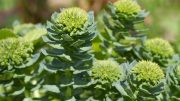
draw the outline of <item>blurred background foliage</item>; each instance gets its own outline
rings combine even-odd
[[[59,8],[74,6],[78,6],[86,10],[94,10],[96,15],[96,16],[101,15],[102,8],[110,1],[113,2],[117,0],[0,0],[0,28],[5,27],[11,27],[14,21],[17,20],[21,22],[22,23],[44,23],[45,25],[46,20],[50,19],[50,15],[55,11],[60,9]],[[148,36],[153,37],[162,37],[170,41],[174,46],[176,50],[176,51],[180,53],[180,4],[180,0],[138,0],[138,1],[142,6],[145,10],[149,11],[149,15],[145,20],[145,25],[147,26],[148,30],[147,32]]]

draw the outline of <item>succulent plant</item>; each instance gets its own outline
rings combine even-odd
[[[153,54],[158,55],[164,57],[169,57],[173,55],[174,53],[174,51],[172,47],[169,42],[163,39],[159,38],[153,38],[155,39],[150,39],[146,41],[145,41],[144,45],[145,49],[146,49],[152,52]]]
[[[64,91],[58,92],[52,92],[54,91],[48,89],[47,91],[50,93],[56,93],[59,95],[53,95],[54,97],[52,98],[59,98],[59,96],[61,100],[75,99],[74,98],[78,100],[87,98],[81,97],[82,89],[86,88],[87,87],[91,84],[91,81],[89,73],[89,69],[92,67],[93,57],[90,53],[92,39],[95,37],[96,33],[96,24],[95,24],[93,16],[94,16],[92,12],[86,13],[87,12],[77,7],[74,7],[70,8],[64,9],[59,13],[54,13],[52,16],[51,22],[47,22],[47,26],[48,34],[45,38],[44,36],[44,41],[48,43],[51,47],[43,51],[44,55],[49,56],[53,58],[50,62],[51,63],[46,62],[44,63],[47,71],[48,72],[47,74],[51,75],[52,72],[56,74],[53,75],[58,79],[55,79],[53,84],[55,85],[57,81],[59,86],[53,85],[50,86],[54,86],[58,89]],[[49,81],[46,78],[44,86],[49,85],[49,82],[53,82],[54,81]]]
[[[95,100],[107,100],[109,99],[114,100],[118,100],[119,97],[121,97],[118,92],[113,85],[115,83],[119,81],[121,81],[123,73],[121,66],[115,61],[113,60],[107,59],[109,60],[96,60],[93,65],[91,73],[92,73],[91,76],[93,80],[94,83],[93,84],[91,88],[92,95]],[[98,91],[98,95],[97,93]]]
[[[64,30],[70,32],[75,31],[79,29],[81,29],[84,24],[88,19],[88,15],[86,11],[77,7],[74,7],[65,9],[59,14],[58,15],[57,21],[56,21],[57,23],[62,25]]]
[[[174,51],[172,47],[169,42],[163,39],[159,38],[152,38],[154,39],[149,39],[145,41],[143,47],[141,49],[141,55],[143,58],[144,59],[153,61],[157,63],[162,67],[167,67],[169,61],[174,54]]]
[[[141,33],[144,29],[143,30],[141,26],[141,29],[137,27],[137,25],[142,23],[144,19],[147,15],[147,13],[145,13],[137,3],[136,1],[132,0],[119,0],[114,3],[109,3],[107,8],[107,12],[104,13],[103,19],[105,27],[104,28],[104,33],[100,36],[104,38],[100,38],[103,43],[101,44],[100,45],[101,50],[102,48],[101,54],[104,54],[110,57],[116,58],[117,61],[123,61],[125,62],[127,60],[132,61],[135,59],[142,59],[141,55],[139,51],[141,47],[144,40],[145,40],[145,36]],[[114,54],[108,53],[108,49],[112,49],[113,52],[112,53]]]
[[[118,82],[114,84],[114,85],[121,95],[123,100],[140,100],[144,101],[151,100],[159,100],[161,95],[165,90],[165,76],[162,69],[155,63],[151,62],[152,61],[148,61],[142,60],[144,61],[136,62],[135,61],[129,64],[130,63],[123,63],[125,64],[121,66],[126,70],[125,75],[127,76],[125,80],[123,81]]]
[[[25,41],[26,40],[14,38],[8,38],[6,39],[0,40],[0,56],[1,54],[0,61],[0,66],[2,67],[17,66],[21,65],[24,61],[26,61],[27,58],[31,57],[33,50],[33,44]]]
[[[0,101],[10,101],[14,99],[20,101],[32,101],[36,100],[41,101],[47,100],[54,101],[121,101],[180,101],[180,56],[175,54],[175,52],[169,42],[160,38],[149,39],[143,34],[144,30],[141,25],[147,14],[135,0],[119,0],[114,3],[109,3],[107,9],[103,14],[103,20],[104,24],[102,32],[98,32],[97,30],[93,12],[87,12],[81,8],[75,7],[61,9],[60,12],[53,13],[50,21],[47,21],[46,30],[42,24],[14,24],[13,31],[8,29],[0,29]],[[95,50],[90,49],[93,46]]]
[[[0,87],[0,91],[1,95],[0,100],[11,100],[15,98],[17,99],[15,100],[22,100],[24,99],[26,95],[33,93],[34,86],[35,87],[37,87],[37,85],[33,85],[29,86],[30,83],[31,85],[31,80],[37,77],[38,63],[40,61],[39,56],[40,58],[40,55],[38,51],[34,46],[34,43],[26,40],[11,31],[12,30],[7,29],[3,29],[1,30],[0,31],[1,36],[0,41],[0,56],[1,54],[0,61],[0,83],[1,81]],[[40,81],[35,81],[38,82]]]
[[[180,99],[179,95],[180,97],[180,85],[179,87],[180,81],[180,69],[179,64],[180,66],[180,60],[179,62],[180,58],[179,55],[174,55],[171,60],[166,70],[166,91],[163,97],[166,101],[167,100],[178,101]]]
[[[120,67],[119,64],[114,61],[110,60],[97,60],[94,64],[93,68],[92,69],[92,76],[95,80],[99,80],[102,84],[107,83],[112,83],[118,81],[120,78],[122,73],[120,72],[122,72]]]
[[[119,0],[115,2],[114,5],[116,10],[117,16],[121,18],[124,14],[124,17],[128,17],[126,19],[130,17],[131,16],[137,16],[141,11],[141,7],[139,6],[140,5],[135,2],[137,1],[129,0]]]
[[[143,81],[148,82],[153,84],[157,84],[158,82],[164,78],[164,74],[162,69],[158,66],[158,64],[148,61],[140,61],[139,63],[135,65],[135,66],[132,70],[132,74],[135,74],[137,78],[138,81]]]

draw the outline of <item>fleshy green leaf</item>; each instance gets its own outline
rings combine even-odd
[[[4,29],[0,29],[0,40],[3,39],[11,37],[16,37],[18,36],[9,29],[5,28]]]
[[[44,85],[43,88],[48,91],[56,93],[60,93],[60,92],[59,88],[55,85]]]

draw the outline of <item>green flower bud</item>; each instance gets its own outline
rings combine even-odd
[[[172,47],[169,42],[163,39],[159,38],[153,38],[155,39],[150,39],[146,41],[144,45],[146,47],[144,48],[150,51],[154,54],[164,57],[168,57],[173,55],[174,53],[174,51]]]
[[[99,80],[100,82],[104,84],[105,83],[110,83],[115,82],[120,79],[121,74],[122,74],[119,64],[117,62],[110,60],[97,60],[94,64],[92,71],[92,76],[95,80]]]
[[[14,66],[20,65],[23,62],[29,57],[30,57],[33,51],[33,44],[31,43],[25,42],[24,40],[16,38],[8,38],[6,39],[0,40],[0,66],[4,67],[8,67],[9,65]]]
[[[118,1],[114,3],[114,5],[116,9],[119,13],[121,13],[129,15],[134,15],[135,13],[135,15],[139,13],[141,11],[141,7],[134,1],[130,0],[118,0]]]
[[[73,8],[68,8],[63,10],[58,16],[57,24],[58,23],[59,23],[63,25],[64,25],[65,28],[64,29],[70,32],[71,31],[76,31],[78,29],[82,28],[82,27],[87,20],[88,19],[88,15],[86,11],[82,9],[75,7],[71,7]]]
[[[138,81],[144,81],[149,83],[156,84],[161,80],[164,78],[164,74],[162,69],[158,66],[159,65],[150,61],[141,61],[139,62],[138,62],[132,70],[132,74],[135,74],[137,78]]]

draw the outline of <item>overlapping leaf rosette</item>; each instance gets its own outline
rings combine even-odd
[[[35,46],[35,48],[40,48],[44,46],[44,44],[41,37],[42,37],[42,36],[47,34],[47,31],[44,25],[40,24],[36,24],[28,23],[22,24],[18,22],[14,22],[13,27],[13,32],[17,34],[19,36],[23,37],[24,39],[25,40],[33,42]]]
[[[34,73],[37,69],[36,67],[38,67],[37,64],[36,64],[40,56],[40,51],[39,53],[37,49],[35,49],[34,44],[32,41],[26,40],[22,37],[18,36],[19,35],[14,33],[9,29],[1,29],[0,32],[1,36],[0,41],[0,56],[1,54],[0,61],[0,91],[1,95],[0,99],[3,100],[12,100],[13,98],[17,98],[17,100],[22,100],[26,97],[29,97],[30,90],[33,89],[33,84],[31,87],[27,85],[32,83],[30,79],[33,77]],[[29,78],[29,81],[28,79],[26,78]]]
[[[122,78],[123,72],[121,67],[116,61],[112,60],[96,60],[93,66],[92,71],[92,75],[91,75],[93,80],[94,80],[93,90],[92,94],[94,99],[99,100],[118,100],[119,96],[120,97],[118,92],[115,88],[115,87],[112,86],[112,84],[121,80]]]
[[[134,58],[138,59],[142,59],[141,58],[139,54],[139,51],[142,44],[145,39],[145,37],[142,32],[144,32],[144,29],[142,29],[144,19],[147,15],[144,10],[142,10],[139,4],[134,0],[119,0],[113,3],[109,3],[107,12],[105,12],[103,19],[103,21],[105,25],[105,35],[101,35],[105,37],[101,40],[104,42],[101,46],[103,51],[104,50],[105,50],[113,48],[113,52],[110,53],[106,52],[107,54],[111,54],[111,57],[116,57],[117,59],[121,57],[118,57],[120,56],[126,60],[131,60],[131,62]],[[119,55],[117,58],[117,54],[119,54]]]
[[[166,100],[170,100],[169,99],[173,101],[179,101],[180,99],[179,95],[180,97],[180,60],[179,62],[180,58],[179,55],[174,55],[168,66],[167,70],[166,71],[166,80],[167,86],[166,84],[167,88],[165,95],[164,93],[164,97]]]
[[[49,46],[48,50],[47,48],[41,51],[46,55],[48,59],[45,60],[49,60],[43,63],[44,67],[44,68],[47,72],[47,73],[43,88],[47,91],[46,95],[47,99],[51,100],[55,98],[62,100],[70,100],[74,99],[81,100],[79,99],[84,99],[86,98],[80,95],[85,91],[81,90],[91,85],[91,81],[88,70],[92,67],[93,57],[90,53],[91,47],[91,42],[94,37],[95,37],[96,33],[96,24],[94,21],[94,16],[92,11],[88,13],[84,10],[77,7],[71,7],[73,8],[62,9],[60,13],[55,12],[52,16],[50,21],[47,22],[47,26],[48,34],[45,38],[44,36],[44,40]],[[57,90],[52,90],[53,88]]]
[[[149,61],[144,61],[145,60],[141,61],[137,62],[139,63],[133,62],[131,64],[127,63],[124,64],[124,68],[126,68],[126,72],[125,72],[127,76],[125,81],[119,82],[115,84],[114,85],[118,91],[119,91],[122,96],[122,99],[125,100],[129,100],[146,101],[152,101],[161,99],[162,93],[163,91],[164,93],[165,85],[165,77],[162,69],[156,63]]]
[[[170,61],[174,54],[174,50],[170,43],[167,41],[163,39],[159,38],[152,38],[154,39],[149,39],[145,41],[142,49],[143,50],[142,52],[142,56],[144,59],[153,61],[164,67],[167,67],[169,61]]]

